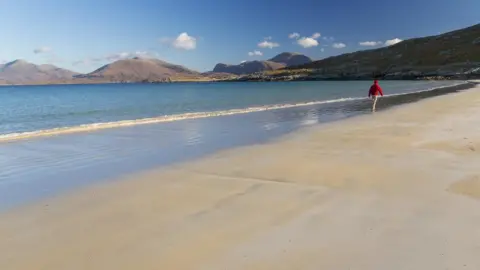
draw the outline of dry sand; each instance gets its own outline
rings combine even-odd
[[[366,116],[304,130],[271,143],[226,151],[193,162],[129,177],[125,180],[94,187],[0,215],[0,270],[47,269],[262,269],[362,269],[369,270],[480,269],[480,88],[466,92],[439,97]]]

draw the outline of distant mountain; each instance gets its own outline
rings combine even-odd
[[[480,23],[470,27],[434,36],[415,38],[403,41],[394,45],[377,49],[361,51],[345,54],[316,61],[303,65],[299,65],[285,68],[290,70],[297,69],[315,69],[320,76],[332,78],[339,77],[347,78],[352,77],[370,77],[374,74],[379,74],[388,73],[390,77],[407,76],[434,76],[459,72],[468,72],[468,70],[480,67]]]
[[[114,82],[145,82],[143,81],[152,82],[169,80],[173,78],[194,78],[203,77],[200,73],[189,69],[180,65],[176,65],[160,60],[134,57],[136,58],[119,60],[104,66],[88,74],[75,76],[77,78],[86,78]]]
[[[212,72],[219,73],[227,73],[239,75],[266,71],[270,71],[290,66],[296,65],[300,65],[312,62],[310,58],[302,54],[285,52],[265,61],[249,61],[236,65],[230,65],[222,63],[217,64],[214,68]]]
[[[200,73],[182,66],[169,63],[158,59],[136,58],[121,60],[108,64],[88,74],[80,74],[51,65],[37,65],[21,60],[17,60],[4,64],[0,64],[0,85],[11,84],[67,84],[74,83],[78,84],[101,83],[132,82],[208,81],[247,81],[336,80],[370,79],[375,75],[381,75],[387,79],[417,79],[422,78],[431,79],[454,78],[480,76],[480,23],[470,27],[434,36],[406,40],[391,46],[349,53],[320,60],[314,61],[302,54],[285,52],[265,61],[250,61],[235,65],[231,65],[220,63],[210,72]]]
[[[39,82],[47,82],[61,80],[68,80],[74,78],[72,77],[78,74],[78,73],[51,65],[36,65],[23,60],[16,60],[14,61],[0,65],[0,84],[25,84]]]
[[[304,55],[297,53],[284,52],[284,53],[279,54],[268,61],[270,61],[278,63],[281,63],[288,67],[291,66],[301,65],[306,64],[312,62],[312,59]]]
[[[248,74],[258,72],[275,70],[286,66],[284,64],[268,61],[247,61],[249,62],[244,62],[238,65],[231,65],[220,63],[214,67],[213,72],[218,73],[227,73],[239,75],[244,74]]]

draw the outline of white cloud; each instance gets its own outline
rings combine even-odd
[[[32,51],[36,54],[51,52],[53,50],[49,47],[39,47],[41,48],[37,48]]]
[[[144,51],[136,51],[134,52],[123,52],[111,54],[101,57],[86,58],[86,59],[76,61],[71,64],[76,65],[91,65],[95,63],[104,62],[112,62],[120,60],[129,59],[134,58],[132,57],[149,58],[154,58],[158,57],[158,53],[156,52]]]
[[[128,58],[130,55],[130,53],[126,52],[119,52],[121,53],[117,53],[106,56],[105,59],[111,61],[115,61]]]
[[[264,40],[272,40],[272,37],[270,36],[266,37],[265,36]]]
[[[319,45],[319,42],[317,40],[310,37],[303,37],[297,40],[297,44],[305,48],[307,48],[314,47]]]
[[[289,33],[288,38],[293,39],[298,39],[300,36],[300,34],[296,32],[294,32],[290,34]]]
[[[383,45],[388,46],[394,45],[402,41],[404,41],[398,38],[394,38],[396,39],[393,39],[385,41],[385,44]]]
[[[297,39],[296,43],[301,46],[305,48],[315,47],[319,45],[319,43],[317,39],[321,37],[321,34],[317,32],[313,34],[309,37],[302,37]]]
[[[323,48],[321,48],[321,52],[324,52],[326,50]]]
[[[259,46],[257,47],[264,48],[269,48],[271,49],[275,47],[279,47],[280,45],[278,43],[270,41],[264,40],[264,41],[257,44]]]
[[[331,46],[334,48],[339,49],[344,48],[347,46],[343,43],[335,43]]]
[[[316,39],[320,38],[321,36],[321,34],[317,32],[315,33],[311,36],[311,38]]]
[[[248,55],[251,56],[262,56],[263,54],[261,51],[255,50],[252,52],[248,52]]]
[[[115,61],[132,58],[134,57],[138,57],[149,58],[154,57],[158,54],[154,53],[145,51],[136,51],[134,52],[122,52],[108,55],[105,57],[103,59],[108,61]],[[95,59],[101,61],[102,59],[102,58]]]
[[[188,35],[188,33],[184,32],[179,34],[176,38],[166,37],[160,38],[160,42],[166,44],[167,44],[177,49],[186,50],[193,50],[196,48],[197,42],[197,38]]]
[[[32,51],[36,54],[41,54],[42,59],[43,57],[43,62],[50,64],[54,64],[59,63],[64,61],[62,58],[57,55],[56,54],[51,47],[45,46],[37,48],[36,48]]]
[[[362,41],[364,42],[359,42],[359,45],[362,46],[378,46],[383,44],[383,42],[379,41]]]
[[[242,60],[240,63],[242,64],[243,63],[248,62],[246,60]]]
[[[97,63],[104,62],[105,62],[105,57],[103,58],[88,58],[81,60],[76,61],[71,64],[75,66],[78,65],[82,65],[89,66]]]
[[[326,36],[321,38],[324,40],[327,41],[334,41],[334,39],[335,38]]]
[[[174,40],[172,44],[174,48],[185,50],[192,50],[196,48],[197,39],[194,37],[188,35],[188,33],[184,32],[180,34],[179,35],[175,40]]]

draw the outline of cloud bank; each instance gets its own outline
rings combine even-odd
[[[50,52],[53,50],[49,47],[45,46],[43,47],[37,48],[32,51],[36,54],[38,54]]]
[[[96,57],[88,58],[81,60],[73,62],[72,65],[91,65],[96,63],[107,62],[112,62],[120,60],[129,59],[134,58],[132,57],[149,58],[155,58],[159,57],[157,52],[142,51],[136,51],[134,52],[126,52],[114,53],[101,57]]]
[[[266,40],[265,40],[261,42],[256,45],[261,48],[266,48],[273,49],[273,48],[281,46],[279,45],[281,44],[272,41]]]
[[[379,41],[362,41],[364,42],[359,42],[359,45],[362,46],[370,47],[374,46],[378,46],[383,44],[383,42]]]
[[[255,50],[252,52],[248,52],[248,55],[251,56],[262,56],[263,54],[261,51]]]

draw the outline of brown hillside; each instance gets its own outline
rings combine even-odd
[[[150,59],[135,58],[131,59],[120,60],[104,66],[88,74],[82,76],[78,76],[78,78],[106,79],[110,81],[133,81],[137,82],[144,81],[160,81],[173,78],[183,77],[188,78],[201,77],[201,74],[179,65],[172,64],[156,59]]]
[[[36,65],[23,60],[16,60],[5,64],[0,65],[0,81],[3,84],[26,84],[34,82],[44,81],[68,80],[73,78],[73,76],[79,74],[68,70],[59,68],[55,66],[51,65]]]

